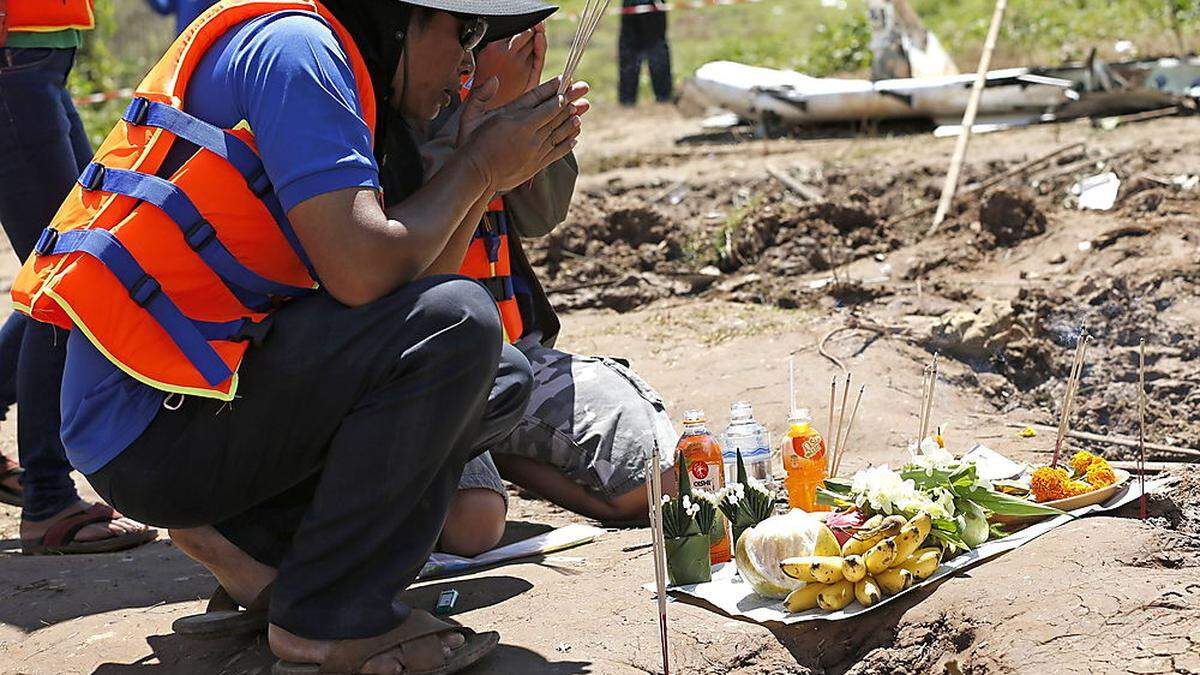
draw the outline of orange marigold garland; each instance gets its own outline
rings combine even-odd
[[[1073,482],[1064,468],[1038,467],[1034,472],[1031,478],[1030,486],[1031,492],[1037,502],[1045,502],[1064,498],[1072,496],[1069,484]]]
[[[1101,463],[1107,466],[1107,462],[1101,457],[1085,451],[1078,451],[1071,459],[1071,465],[1077,475],[1082,475],[1086,474],[1093,464]]]

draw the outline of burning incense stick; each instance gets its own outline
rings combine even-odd
[[[833,461],[833,466],[830,475],[835,478],[840,470],[840,466],[844,451],[848,444],[851,432],[857,417],[857,413],[865,390],[865,385],[861,385],[854,404],[849,422],[843,439],[838,443],[836,455]]]
[[[833,438],[834,442],[835,452],[840,451],[841,445],[840,441],[844,422],[848,396],[851,382],[851,373],[847,372],[846,376],[846,380],[842,394],[842,398],[838,416],[836,430]],[[826,449],[827,455],[830,452],[828,444]]]
[[[660,640],[664,675],[669,675],[669,655],[667,633],[667,614],[665,568],[666,561],[665,552],[665,540],[663,536],[661,468],[658,444],[655,439],[647,480],[650,485],[651,497],[650,511],[653,542],[653,552],[655,564],[655,578],[659,616]]]
[[[1069,376],[1064,397],[1054,452],[1050,467],[1056,467],[1061,451],[1061,446],[1069,428],[1069,419],[1070,413],[1081,376],[1086,354],[1087,347],[1092,338],[1085,333],[1079,339],[1071,372]]]
[[[795,375],[795,358],[790,356],[789,361],[789,408],[788,415],[791,416],[796,409]]]
[[[826,436],[827,473],[831,474],[833,468],[832,461],[832,456],[836,448],[836,440],[833,436],[834,432],[834,414],[837,386],[837,376],[832,379],[829,406],[829,422],[825,436]]]
[[[921,428],[921,436],[918,442],[923,441],[929,430],[930,421],[934,400],[934,394],[936,387],[939,371],[939,355],[934,352],[930,366],[928,393]]]
[[[1145,492],[1145,416],[1147,399],[1145,389],[1145,337],[1139,340],[1138,408],[1139,412],[1138,459],[1139,482],[1141,493],[1139,497],[1139,518],[1144,520],[1148,517],[1147,500]]]
[[[572,81],[576,69],[596,29],[609,7],[610,0],[586,0],[584,9],[580,17],[564,68],[558,94],[563,95]]]

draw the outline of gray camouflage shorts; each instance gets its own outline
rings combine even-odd
[[[606,497],[615,497],[643,485],[646,463],[657,438],[664,470],[672,465],[677,434],[660,395],[626,365],[613,358],[575,355],[542,346],[534,340],[526,340],[517,345],[531,362],[534,387],[525,415],[512,434],[490,452],[528,457],[554,466],[566,476]],[[486,453],[467,463],[458,489],[485,488],[507,495],[492,458]]]

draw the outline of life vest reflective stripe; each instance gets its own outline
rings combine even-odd
[[[509,251],[509,216],[502,198],[498,197],[489,202],[487,211],[481,221],[469,246],[460,269],[460,274],[479,280],[491,292],[500,312],[506,340],[513,343],[521,338],[524,332],[523,322],[513,285]]]
[[[176,41],[141,84],[133,100],[81,176],[13,283],[14,307],[35,319],[82,332],[108,359],[135,378],[160,390],[231,400],[237,390],[237,370],[251,340],[260,340],[268,329],[270,313],[287,299],[313,292],[316,278],[281,208],[255,148],[250,129],[220,129],[181,110],[190,75],[208,48],[231,27],[264,14],[283,11],[317,14],[333,28],[354,70],[364,124],[374,129],[374,100],[366,66],[347,33],[325,9],[311,0],[227,0],[206,10]],[[181,143],[196,150],[168,175],[163,164],[169,150]]]
[[[49,32],[70,29],[88,30],[94,28],[95,22],[93,7],[93,0],[0,0],[0,34],[6,32]]]

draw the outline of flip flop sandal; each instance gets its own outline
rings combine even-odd
[[[175,633],[192,638],[201,639],[215,639],[263,632],[267,629],[269,601],[274,584],[268,584],[249,605],[244,608],[230,596],[224,586],[218,586],[212,595],[204,613],[183,617],[173,622],[172,629]]]
[[[327,674],[353,675],[362,672],[362,668],[371,658],[399,647],[401,653],[400,660],[405,666],[405,675],[447,675],[458,672],[480,661],[494,650],[499,641],[499,634],[493,631],[477,633],[471,629],[441,621],[425,610],[413,610],[406,621],[389,632],[370,638],[337,640],[323,664],[302,664],[279,660],[272,670],[273,675],[306,675]],[[465,643],[446,657],[443,647],[442,635],[449,632],[459,632],[465,639]]]
[[[74,554],[87,554],[119,551],[129,549],[154,540],[157,536],[157,530],[149,528],[143,531],[118,535],[95,541],[75,541],[74,537],[85,527],[89,525],[110,522],[123,516],[106,504],[94,504],[89,508],[75,513],[54,524],[40,539],[21,539],[22,555]]]
[[[17,464],[6,457],[0,456],[0,503],[6,504],[18,507],[23,507],[23,493],[21,489],[15,489],[2,483],[13,477],[22,475],[23,471]]]

